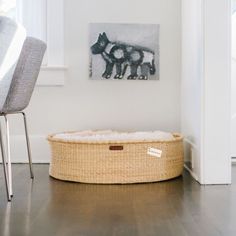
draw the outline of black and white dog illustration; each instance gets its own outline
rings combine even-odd
[[[155,55],[153,51],[145,47],[129,45],[125,43],[117,42],[111,42],[108,38],[105,32],[98,36],[97,42],[91,46],[91,52],[95,55],[100,54],[106,63],[106,68],[102,76],[102,77],[107,79],[111,78],[114,65],[116,68],[116,73],[114,77],[116,79],[123,79],[125,75],[128,65],[130,68],[130,75],[128,75],[127,79],[134,79],[147,80],[150,74],[154,75],[156,71],[155,66],[155,60],[154,62]]]

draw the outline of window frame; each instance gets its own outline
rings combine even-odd
[[[64,22],[64,0],[38,0],[32,5],[28,4],[25,0],[18,0],[17,7],[17,20],[24,24],[22,21],[23,8],[29,6],[35,9],[26,9],[26,13],[28,11],[30,15],[28,21],[33,14],[30,14],[30,11],[39,8],[43,12],[43,8],[45,8],[45,14],[40,17],[44,17],[44,19],[40,21],[34,20],[30,20],[30,24],[32,28],[41,28],[45,27],[45,32],[41,33],[44,34],[43,40],[47,43],[47,48],[44,59],[39,76],[38,80],[37,85],[42,86],[63,86],[65,82],[65,73],[67,69],[65,62]],[[45,1],[41,3],[40,1]]]

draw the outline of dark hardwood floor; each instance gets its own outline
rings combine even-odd
[[[79,236],[201,236],[236,236],[236,165],[233,169],[233,178],[235,184],[228,186],[201,186],[197,183],[185,172],[182,177],[171,181],[147,184],[127,185],[93,185],[63,182],[48,177],[48,165],[34,165],[36,179],[31,183],[27,165],[14,165],[13,169],[14,175],[14,198],[12,202],[7,204],[1,165],[0,169],[0,236],[68,236],[72,235]]]

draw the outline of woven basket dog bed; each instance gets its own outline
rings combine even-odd
[[[50,135],[48,138],[51,148],[52,157],[51,158],[50,170],[49,172],[52,177],[62,180],[87,183],[114,184],[153,182],[161,181],[171,179],[181,175],[183,168],[183,139],[181,135],[177,134],[173,134],[173,139],[169,140],[85,140],[65,139],[56,135]]]

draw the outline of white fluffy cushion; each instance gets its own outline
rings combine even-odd
[[[174,140],[173,134],[169,133],[160,131],[144,132],[129,132],[131,133],[113,131],[109,130],[95,131],[91,131],[89,130],[87,131],[78,132],[57,134],[53,137],[55,138],[67,141],[114,141],[112,140],[116,141],[137,140],[143,141],[150,140],[154,140],[158,141],[163,140],[163,141]]]

